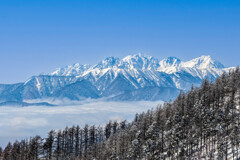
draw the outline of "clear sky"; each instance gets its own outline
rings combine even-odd
[[[240,0],[141,0],[0,0],[0,83],[8,83],[21,82],[26,80],[33,75],[36,75],[42,72],[51,72],[56,68],[78,62],[81,63],[93,64],[109,56],[123,57],[130,54],[141,53],[148,54],[160,59],[170,56],[176,56],[183,60],[188,60],[203,55],[210,55],[227,66],[235,66],[240,64]]]

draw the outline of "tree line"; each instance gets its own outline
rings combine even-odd
[[[62,130],[51,130],[46,138],[38,136],[8,144],[4,149],[0,148],[1,159],[6,160],[36,160],[41,159],[52,160],[50,159],[63,160],[69,159],[78,160],[136,160],[140,159],[153,160],[165,160],[216,159],[223,160],[240,158],[240,72],[239,67],[227,73],[225,73],[213,82],[206,80],[203,81],[201,87],[196,88],[194,87],[187,93],[181,92],[174,102],[169,102],[141,114],[137,114],[132,122],[122,121],[123,122],[109,121],[105,126],[86,125],[81,127],[77,126],[67,127]]]

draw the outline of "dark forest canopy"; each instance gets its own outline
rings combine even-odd
[[[177,159],[182,160],[195,158],[198,159],[236,159],[240,157],[240,116],[239,112],[240,100],[240,72],[239,67],[232,71],[224,74],[213,82],[204,80],[200,88],[193,88],[187,93],[180,93],[176,100],[159,106],[155,109],[149,110],[145,113],[137,114],[131,123],[127,123],[126,121],[118,122],[109,121],[104,127],[100,126],[92,126],[86,125],[82,127],[76,126],[57,131],[51,130],[48,134],[48,138],[42,138],[39,136],[32,137],[27,140],[17,141],[12,144],[8,144],[5,149],[0,149],[0,153],[3,160],[25,160],[52,159],[63,160],[68,159],[91,160],[105,160],[109,159],[114,160],[125,160],[146,159],[150,160],[165,159]]]

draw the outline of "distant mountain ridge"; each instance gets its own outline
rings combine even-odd
[[[34,76],[24,83],[12,84],[0,84],[0,102],[13,101],[21,101],[37,99],[47,99],[45,98],[61,99],[66,98],[70,100],[80,100],[88,98],[96,99],[97,98],[104,98],[110,100],[122,101],[131,100],[162,100],[167,101],[176,97],[180,90],[188,91],[192,85],[199,86],[204,78],[207,78],[214,81],[215,79],[226,71],[230,70],[232,68],[225,68],[224,65],[219,62],[214,60],[209,56],[202,56],[186,62],[184,62],[175,57],[169,57],[160,61],[158,59],[151,56],[140,54],[136,54],[134,55],[129,55],[122,59],[115,57],[109,57],[101,61],[95,65],[79,64],[78,63],[62,68],[60,68],[49,74]]]

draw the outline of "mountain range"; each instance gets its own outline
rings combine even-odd
[[[225,72],[231,70],[219,62],[214,60],[209,56],[202,56],[189,61],[184,62],[175,57],[170,57],[160,60],[151,56],[140,54],[136,54],[134,55],[129,55],[122,59],[115,57],[109,57],[94,65],[83,65],[78,63],[61,68],[58,69],[51,73],[31,77],[30,79],[23,83],[11,84],[0,84],[0,102],[25,102],[30,100],[59,99],[66,99],[79,101],[87,98],[93,99],[102,98],[107,100],[120,101],[133,101],[146,100],[150,101],[159,100],[167,101],[176,97],[181,90],[186,91],[190,89],[192,85],[197,86],[201,84],[202,80],[206,78],[213,81],[219,76]]]

